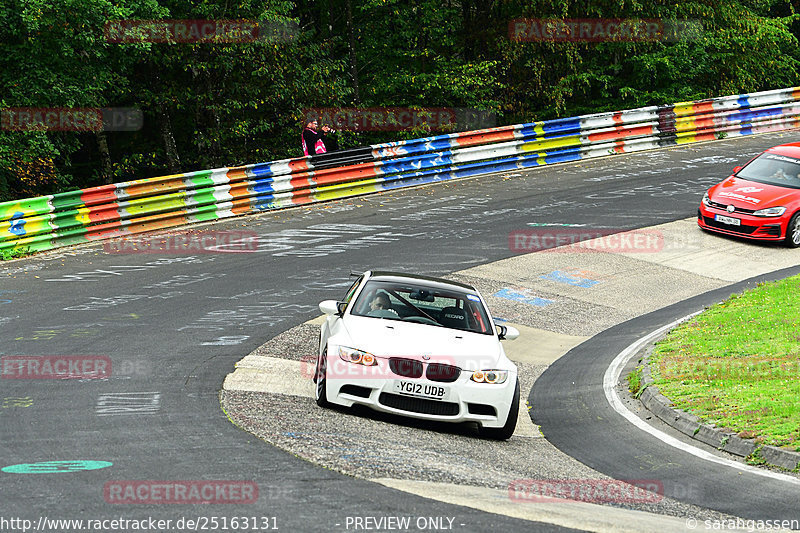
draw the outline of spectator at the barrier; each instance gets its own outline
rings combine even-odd
[[[304,155],[317,155],[338,149],[335,139],[331,136],[335,131],[326,125],[322,126],[319,132],[317,131],[318,121],[315,118],[307,123],[302,133],[301,138]]]

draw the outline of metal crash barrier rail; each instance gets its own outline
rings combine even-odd
[[[800,87],[603,113],[408,140],[312,156],[237,167],[206,170],[106,185],[70,192],[0,203],[0,250],[42,251],[57,247],[294,206],[453,179],[695,142],[796,128],[800,127]]]

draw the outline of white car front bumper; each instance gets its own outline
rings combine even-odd
[[[433,381],[423,377],[417,379],[385,377],[370,377],[368,368],[363,376],[338,378],[329,375],[327,381],[327,398],[329,402],[347,407],[357,404],[367,406],[378,411],[422,419],[452,422],[476,422],[487,428],[501,427],[505,424],[514,396],[517,378],[516,369],[512,370],[503,384],[475,383],[470,378],[471,372],[463,371],[456,382],[448,383]]]

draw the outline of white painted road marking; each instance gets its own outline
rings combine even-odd
[[[625,407],[615,390],[623,369],[627,362],[642,348],[662,334],[673,328],[682,322],[701,313],[697,312],[686,316],[658,329],[633,343],[617,355],[604,374],[603,387],[607,400],[614,410],[639,429],[652,435],[670,446],[699,458],[724,466],[733,468],[753,474],[800,485],[800,480],[795,477],[758,468],[721,457],[686,443],[651,426]]]

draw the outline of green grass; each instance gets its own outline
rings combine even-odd
[[[654,383],[678,408],[691,412],[707,423],[732,430],[744,438],[755,438],[757,442],[800,451],[800,275],[777,282],[762,284],[752,290],[735,295],[676,328],[656,345],[649,362]]]
[[[639,398],[643,391],[642,384],[642,373],[643,369],[642,366],[637,366],[634,370],[629,373],[627,377],[629,391],[632,393],[635,398]]]
[[[10,260],[23,257],[30,254],[29,250],[27,248],[23,249],[17,248],[13,248],[5,250],[0,250],[0,261]]]

